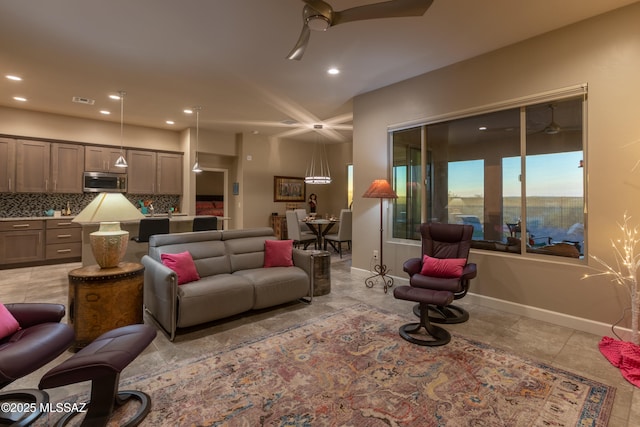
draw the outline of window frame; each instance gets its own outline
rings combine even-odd
[[[521,205],[523,216],[522,220],[526,221],[526,136],[526,116],[525,111],[527,107],[536,104],[557,102],[582,96],[582,144],[583,160],[582,165],[584,169],[582,185],[583,189],[584,246],[581,258],[569,258],[531,253],[526,250],[526,239],[521,239],[521,250],[519,254],[506,254],[530,258],[540,258],[545,260],[586,263],[588,259],[588,136],[587,130],[588,114],[588,85],[584,83],[513,99],[475,107],[393,125],[387,127],[387,144],[389,156],[389,174],[392,186],[395,186],[394,177],[394,132],[409,130],[415,128],[421,127],[421,139],[420,143],[421,157],[421,176],[422,190],[420,196],[422,201],[421,206],[421,222],[427,222],[427,190],[429,177],[427,175],[427,161],[428,151],[426,134],[428,126],[450,121],[472,117],[505,110],[518,108],[520,112],[520,145],[521,171],[522,175],[525,179],[522,180]],[[389,239],[395,242],[413,244],[419,244],[419,240],[395,237],[391,232]],[[501,255],[505,253],[483,249],[481,253]],[[389,221],[391,225],[396,219],[392,217],[394,209],[390,209]]]

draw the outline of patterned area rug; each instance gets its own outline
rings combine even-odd
[[[141,425],[204,426],[546,426],[606,426],[615,394],[614,388],[548,365],[521,358],[478,342],[454,335],[447,346],[429,348],[410,344],[399,337],[397,328],[408,320],[362,303],[271,335],[184,364],[171,370],[122,382],[121,389],[138,389],[151,394],[153,408]],[[37,424],[44,425],[52,421],[44,416]],[[109,425],[119,425],[117,418]]]

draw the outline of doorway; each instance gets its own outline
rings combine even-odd
[[[203,168],[203,172],[196,174],[196,215],[212,215],[214,216],[228,218],[229,199],[228,194],[228,170],[216,168]]]

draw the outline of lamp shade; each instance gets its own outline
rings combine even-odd
[[[121,230],[119,221],[134,221],[144,218],[143,214],[128,200],[120,193],[101,193],[74,218],[71,222],[86,223],[101,223],[98,231],[89,234],[92,252],[98,265],[102,268],[116,268],[126,252],[130,232]]]
[[[132,221],[144,218],[144,216],[122,193],[100,193],[97,197],[84,208],[72,221],[80,223],[91,223],[121,221]]]
[[[391,187],[389,183],[386,179],[376,179],[365,192],[362,197],[365,198],[377,198],[392,199],[398,198],[397,194]]]

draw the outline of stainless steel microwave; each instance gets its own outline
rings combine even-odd
[[[83,181],[84,192],[127,192],[127,179],[126,175],[121,174],[97,172],[84,172]]]

